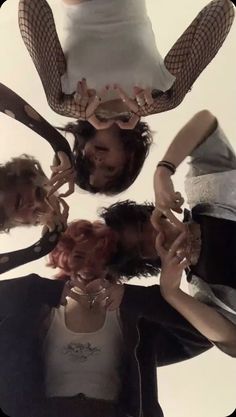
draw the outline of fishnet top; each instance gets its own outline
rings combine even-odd
[[[144,105],[137,113],[140,117],[171,110],[180,104],[197,78],[218,52],[229,32],[234,18],[234,6],[229,0],[212,0],[198,15],[173,46],[165,58],[165,65],[169,72],[175,76],[176,80],[170,90],[157,97],[152,105]],[[66,72],[66,60],[59,41],[52,12],[46,0],[19,0],[19,26],[23,40],[30,54],[41,79],[49,105],[56,112],[65,116],[85,119],[86,117],[81,108],[77,107],[72,95],[62,93],[61,76]]]

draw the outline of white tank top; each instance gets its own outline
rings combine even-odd
[[[77,5],[69,5],[63,4],[64,10],[64,19],[62,39],[63,48],[67,61],[67,72],[62,77],[62,88],[65,93],[72,93],[76,88],[78,81],[85,77],[90,88],[94,88],[98,91],[109,84],[119,83],[127,93],[133,95],[133,86],[148,87],[163,91],[169,90],[175,79],[165,67],[162,57],[157,49],[151,23],[147,13],[145,0],[90,0]],[[117,98],[116,94],[112,90],[108,99]]]
[[[122,357],[123,339],[117,315],[117,311],[107,312],[104,324],[98,331],[90,333],[77,333],[70,330],[66,327],[65,318],[65,307],[61,306],[54,310],[54,315],[44,343],[44,352],[46,376],[46,392],[48,397],[61,396],[73,396],[82,393],[91,398],[110,400],[116,400],[119,394],[120,388],[120,368]]]

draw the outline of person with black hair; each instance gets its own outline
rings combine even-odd
[[[41,79],[48,103],[54,111],[65,116],[76,118],[79,122],[64,129],[73,132],[76,138],[74,150],[76,161],[77,174],[76,183],[81,187],[94,193],[116,194],[128,188],[137,177],[147,156],[149,147],[152,141],[150,131],[147,125],[140,121],[140,117],[171,110],[180,104],[198,77],[218,52],[229,32],[234,19],[234,5],[228,0],[214,0],[204,7],[167,54],[164,61],[157,49],[151,23],[147,13],[145,0],[99,0],[64,0],[61,5],[65,19],[63,33],[65,41],[63,46],[59,41],[52,11],[46,0],[19,0],[19,25],[22,37]]]
[[[217,120],[209,111],[203,110],[195,115],[178,133],[168,149],[162,161],[158,164],[154,177],[154,184],[156,207],[152,204],[137,204],[131,201],[118,202],[100,212],[101,216],[109,228],[116,232],[118,237],[118,246],[109,263],[111,270],[129,279],[135,276],[156,275],[166,262],[169,250],[174,240],[184,231],[185,237],[181,250],[176,253],[176,257],[181,259],[183,253],[188,262],[187,277],[191,294],[213,308],[236,326],[236,268],[235,264],[236,246],[236,200],[235,189],[236,167],[236,156]],[[176,168],[189,154],[191,158],[189,171],[186,177],[185,186],[188,203],[192,212],[185,211],[184,223],[180,222],[174,215],[173,211],[180,213],[183,202],[183,198],[180,193],[176,193],[171,178]],[[180,311],[181,306],[172,295],[170,304]]]
[[[108,195],[113,195],[126,190],[133,183],[140,172],[149,152],[150,147],[153,141],[151,132],[147,123],[141,121],[131,130],[120,129],[114,124],[110,129],[112,132],[112,141],[108,129],[102,130],[97,130],[87,121],[79,120],[74,123],[70,123],[63,128],[59,128],[59,130],[73,134],[74,140],[73,151],[76,175],[75,180],[76,184],[81,188],[93,193],[99,192]]]

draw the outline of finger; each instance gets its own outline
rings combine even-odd
[[[168,253],[168,251],[164,248],[163,243],[164,245],[164,237],[163,233],[159,232],[156,239],[155,243],[155,247],[157,251],[159,256],[162,258],[164,258]]]
[[[71,164],[70,160],[66,154],[64,153],[66,152],[59,151],[57,154],[59,161],[59,163],[57,165],[51,166],[51,169],[53,173],[57,173],[57,172],[66,170],[67,169],[71,168]]]
[[[180,264],[183,270],[189,267],[189,263],[190,264],[188,260],[186,259],[185,259],[180,263],[182,264]]]
[[[85,78],[83,78],[81,82],[81,90],[82,96],[88,96],[88,89],[87,82]]]
[[[185,229],[185,225],[176,217],[170,209],[166,210],[163,210],[163,214],[169,219],[171,223],[175,225],[179,230],[183,230]]]
[[[152,90],[149,88],[148,88],[144,90],[144,97],[147,104],[148,105],[152,105],[154,102],[154,100],[152,96]]]
[[[62,194],[59,194],[59,197],[63,197],[64,198],[69,196],[74,193],[75,187],[74,179],[72,180],[68,183],[69,185],[68,191]]]
[[[99,105],[101,101],[101,98],[97,95],[95,95],[92,99],[90,103],[88,105],[86,109],[86,117],[89,118],[93,115],[95,110],[96,110]]]
[[[175,201],[180,205],[178,206],[182,206],[184,202],[184,199],[180,192],[176,192],[175,195]]]
[[[80,94],[81,96],[82,94],[81,81],[78,81],[76,88],[76,93]]]
[[[113,119],[106,121],[101,121],[97,118],[95,114],[92,115],[92,116],[88,118],[88,121],[98,130],[107,129],[113,125],[114,124],[114,120]]]
[[[133,114],[129,120],[128,122],[120,121],[122,120],[117,120],[116,123],[119,127],[121,129],[126,130],[130,130],[134,129],[140,119],[136,114]]]
[[[176,253],[180,248],[185,241],[186,239],[186,232],[182,232],[176,239],[171,246],[169,250],[169,252],[174,254],[175,256],[176,254]]]
[[[67,219],[69,212],[69,205],[62,199],[64,198],[59,197],[58,199],[62,207],[62,211],[63,209],[62,213],[63,217],[65,217]]]
[[[54,196],[52,195],[55,194],[58,190],[59,189],[64,185],[66,181],[62,178],[59,180],[52,186],[47,194],[47,198],[48,197]]]
[[[163,215],[163,213],[157,208],[155,208],[151,215],[150,220],[152,225],[155,229],[155,230],[159,231],[160,229],[160,221]]]
[[[136,86],[133,88],[134,96],[134,98],[141,93],[145,93],[144,92],[143,88]]]
[[[117,91],[119,96],[126,104],[129,108],[131,110],[135,113],[136,112],[138,112],[139,108],[137,103],[127,95],[124,91],[120,86],[121,85],[115,85],[114,87],[116,91]]]
[[[72,167],[67,170],[65,170],[56,174],[53,174],[53,175],[48,182],[48,186],[53,185],[59,181],[65,179],[70,179],[71,176],[74,175],[74,171]]]
[[[96,90],[94,89],[88,89],[88,96],[91,97],[95,96],[96,94]]]

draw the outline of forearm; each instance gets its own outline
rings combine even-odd
[[[189,321],[200,333],[213,342],[218,343],[222,343],[226,345],[232,346],[236,346],[236,326],[224,317],[214,309],[183,292],[183,291],[179,289],[173,293],[169,294],[163,294],[163,295],[167,302]]]
[[[177,134],[164,155],[163,160],[166,160],[178,167],[181,163],[187,156],[191,155],[192,151],[198,146],[208,137],[215,127],[217,122],[215,117],[207,110],[203,110],[196,114]]]
[[[62,115],[72,117],[76,117],[76,106],[73,99],[73,95],[67,95],[62,92],[61,77],[66,71],[66,60],[58,37],[52,12],[46,0],[20,0],[19,5],[19,26],[22,38],[40,77],[46,96],[49,106],[56,112]]]

